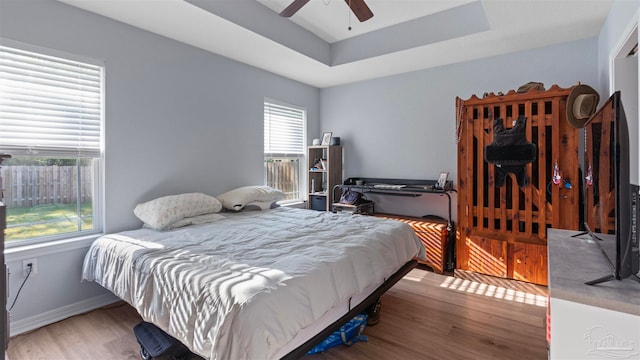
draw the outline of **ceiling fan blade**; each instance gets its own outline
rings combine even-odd
[[[370,8],[366,4],[363,0],[345,0],[353,12],[360,22],[364,22],[374,16]]]
[[[301,8],[311,0],[294,0],[291,4],[282,11],[279,15],[283,17],[290,17],[296,13]]]

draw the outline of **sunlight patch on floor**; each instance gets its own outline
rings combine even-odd
[[[547,306],[548,297],[540,295],[533,294],[518,290],[504,288],[499,286],[482,283],[470,280],[451,277],[446,277],[439,287],[449,288],[448,289],[490,297],[532,305],[543,307]]]
[[[422,270],[416,271],[418,270],[413,270],[403,277],[404,280],[414,281],[415,282],[420,282],[422,281],[427,277],[431,275],[432,277],[434,274],[429,272],[429,271]]]

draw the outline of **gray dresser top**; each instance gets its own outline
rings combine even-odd
[[[640,283],[632,279],[613,280],[594,285],[584,285],[585,282],[597,279],[612,273],[611,266],[600,248],[588,234],[572,237],[580,232],[571,230],[549,229],[547,234],[548,242],[549,284],[548,289],[551,297],[562,299],[640,316]]]

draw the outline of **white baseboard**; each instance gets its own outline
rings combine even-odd
[[[72,316],[78,315],[116,302],[121,300],[111,293],[106,294],[88,299],[56,309],[20,320],[10,322],[9,331],[11,337],[63,320]]]

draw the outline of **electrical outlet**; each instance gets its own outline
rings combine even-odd
[[[23,260],[23,267],[22,265],[23,271],[23,275],[26,277],[29,273],[29,264],[31,264],[31,273],[29,274],[33,275],[37,274],[38,270],[37,263],[37,259],[33,258],[35,259],[31,259]]]

